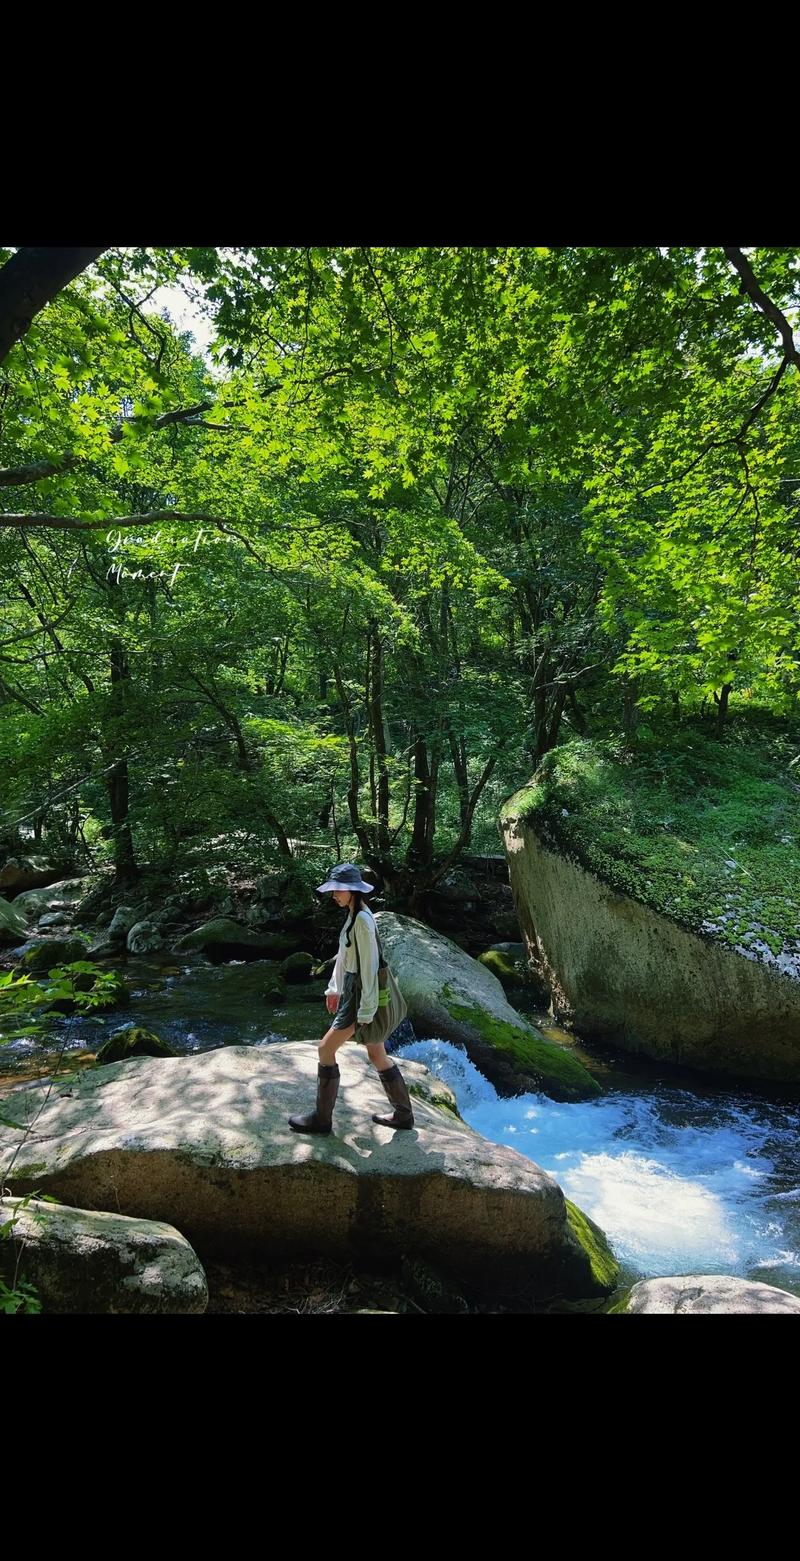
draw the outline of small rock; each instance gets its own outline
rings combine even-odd
[[[159,1057],[173,1057],[178,1055],[171,1046],[156,1035],[143,1027],[133,1025],[125,1027],[113,1033],[100,1048],[96,1055],[96,1064],[101,1065],[128,1060],[134,1057],[144,1056]]]

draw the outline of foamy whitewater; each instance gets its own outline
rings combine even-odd
[[[591,1101],[563,1104],[536,1093],[503,1100],[462,1051],[443,1040],[425,1040],[401,1047],[396,1054],[420,1061],[454,1090],[463,1119],[490,1141],[512,1147],[552,1174],[566,1194],[603,1229],[626,1273],[640,1277],[687,1273],[728,1273],[771,1282],[800,1295],[800,1111],[797,1106],[704,1086],[696,1093],[658,1083],[646,1093],[611,1092]]]

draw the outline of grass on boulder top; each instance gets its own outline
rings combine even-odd
[[[757,959],[783,955],[800,971],[800,779],[800,733],[787,726],[764,727],[741,720],[720,742],[695,722],[673,731],[667,745],[663,735],[640,738],[631,750],[619,739],[575,738],[547,754],[531,782],[506,802],[502,816],[527,820],[543,840],[614,887],[695,932],[704,933]]]

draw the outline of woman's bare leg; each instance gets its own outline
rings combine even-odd
[[[336,1052],[343,1043],[352,1038],[355,1032],[355,1024],[343,1029],[329,1028],[318,1045],[319,1061],[324,1065],[332,1065],[335,1061]]]

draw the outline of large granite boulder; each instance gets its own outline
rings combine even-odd
[[[512,1149],[489,1143],[447,1109],[433,1103],[442,1087],[421,1064],[405,1061],[402,1070],[414,1095],[415,1128],[402,1134],[372,1122],[372,1112],[385,1109],[385,1094],[363,1050],[351,1045],[339,1054],[342,1080],[331,1136],[298,1135],[289,1128],[287,1116],[314,1103],[318,1056],[314,1043],[297,1042],[258,1047],[235,1046],[176,1058],[135,1058],[57,1081],[42,1110],[41,1089],[14,1090],[4,1102],[5,1113],[20,1124],[34,1123],[20,1147],[19,1132],[0,1124],[0,1174],[16,1149],[17,1156],[7,1179],[14,1194],[37,1190],[81,1206],[175,1224],[201,1256],[317,1254],[397,1260],[411,1253],[460,1278],[489,1285],[519,1285],[532,1295],[580,1297],[611,1293],[617,1280],[616,1264],[599,1229],[568,1204],[553,1177]]]
[[[736,1277],[715,1275],[689,1275],[648,1280],[636,1284],[622,1301],[611,1309],[616,1312],[632,1314],[660,1314],[757,1313],[800,1314],[800,1298],[777,1287]]]
[[[385,955],[407,1004],[408,1014],[418,1038],[437,1037],[462,1045],[474,1063],[494,1085],[500,1095],[513,1095],[528,1091],[541,1091],[558,1100],[584,1099],[600,1093],[600,1086],[567,1049],[549,1040],[508,1003],[499,979],[445,936],[413,918],[382,910],[375,915]]]
[[[62,1205],[32,1199],[23,1207],[17,1197],[0,1198],[0,1228],[13,1223],[13,1235],[0,1241],[0,1272],[9,1288],[13,1286],[16,1267],[36,1289],[44,1313],[204,1313],[209,1300],[205,1273],[188,1240],[169,1224]]]
[[[796,1083],[800,1080],[800,979],[792,970],[778,971],[689,931],[644,904],[610,886],[574,860],[545,844],[525,814],[525,792],[507,802],[502,821],[512,886],[522,931],[531,957],[547,977],[561,1013],[570,1015],[578,1032],[649,1056],[707,1072]]]
[[[56,882],[44,888],[34,888],[17,894],[13,902],[15,910],[21,914],[33,918],[39,917],[46,912],[74,912],[86,882],[82,879],[69,879]]]
[[[9,857],[0,870],[0,889],[5,894],[19,894],[23,891],[59,883],[59,869],[47,863],[42,857]]]

